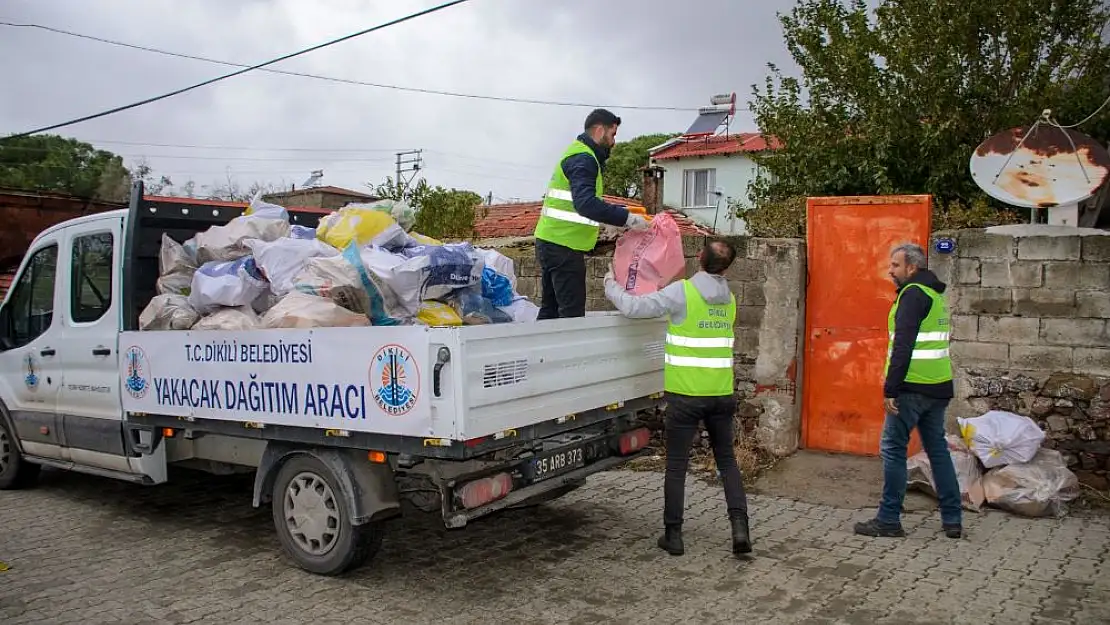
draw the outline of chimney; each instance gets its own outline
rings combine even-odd
[[[647,213],[653,215],[663,212],[663,197],[664,169],[656,165],[649,165],[642,168],[643,176],[643,183],[641,196]]]

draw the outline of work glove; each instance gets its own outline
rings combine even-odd
[[[625,227],[635,230],[644,230],[650,228],[650,224],[645,217],[635,213],[629,212]]]

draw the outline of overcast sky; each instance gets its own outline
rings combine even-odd
[[[610,105],[624,120],[618,140],[654,132],[682,132],[714,93],[738,92],[738,107],[748,101],[752,83],[762,83],[768,62],[792,68],[775,14],[790,9],[794,0],[743,2],[729,0],[472,0],[467,3],[282,63],[275,68],[391,85],[494,96]],[[153,104],[56,131],[122,154],[130,167],[141,157],[179,186],[191,178],[200,187],[224,179],[228,170],[244,187],[255,181],[301,185],[312,169],[324,169],[323,183],[359,189],[392,173],[397,150],[423,149],[428,183],[492,193],[500,200],[540,198],[556,159],[579,131],[589,109],[457,98],[254,72]],[[0,20],[38,24],[133,44],[241,63],[257,63],[438,4],[433,0],[8,0],[0,4]],[[4,85],[0,105],[0,135],[23,131],[121,105],[226,73],[234,68],[129,49],[33,29],[0,27]],[[739,109],[733,131],[755,130],[749,113]],[[687,107],[682,111],[632,110],[621,106]],[[225,146],[244,149],[205,149],[148,145]]]

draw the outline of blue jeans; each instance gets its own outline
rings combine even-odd
[[[943,525],[962,525],[961,494],[954,466],[945,437],[945,411],[950,400],[934,398],[914,393],[903,393],[897,400],[898,414],[886,414],[880,449],[884,470],[884,484],[877,519],[881,524],[900,525],[900,518],[907,485],[907,448],[913,428],[917,428],[924,448],[929,458],[938,497]]]

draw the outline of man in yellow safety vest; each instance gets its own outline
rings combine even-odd
[[[749,533],[747,501],[734,449],[734,416],[737,408],[734,390],[733,350],[736,301],[723,274],[735,260],[735,248],[726,241],[714,241],[705,246],[699,256],[700,271],[688,279],[672,283],[658,292],[638,296],[628,293],[614,280],[611,272],[605,278],[606,296],[622,314],[631,318],[669,317],[665,347],[664,386],[666,401],[666,468],[664,484],[664,533],[658,542],[659,547],[673,555],[683,555],[684,547],[681,530],[684,510],[684,489],[691,444],[704,422],[723,484],[732,533],[732,551],[737,554],[751,553],[752,543]]]
[[[648,228],[648,223],[643,216],[630,213],[626,207],[607,203],[602,199],[604,187],[602,173],[621,121],[619,117],[607,110],[597,109],[590,113],[585,120],[585,132],[579,135],[562,156],[551,177],[535,232],[537,260],[541,269],[542,290],[539,320],[585,316],[586,303],[586,272],[585,253],[593,249],[597,240],[601,223],[632,228]]]
[[[960,487],[945,436],[945,411],[953,395],[952,364],[949,355],[950,321],[944,297],[946,286],[927,266],[925,252],[919,245],[903,244],[894,248],[890,256],[889,275],[897,288],[896,298],[888,316],[889,346],[887,356],[884,389],[884,407],[886,414],[880,445],[884,469],[884,484],[879,509],[875,518],[855,525],[855,534],[877,537],[901,537],[905,535],[900,519],[907,483],[907,449],[912,430],[916,427],[930,462],[939,502],[943,531],[950,538],[957,539],[963,537]]]

